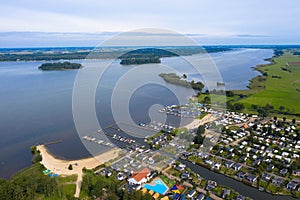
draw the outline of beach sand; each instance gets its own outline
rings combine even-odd
[[[76,187],[76,191],[74,195],[74,196],[78,198],[80,194],[80,190],[82,181],[82,177],[83,173],[82,170],[85,166],[86,169],[91,169],[96,167],[115,158],[117,158],[121,149],[119,148],[114,148],[108,151],[98,155],[94,157],[87,158],[76,160],[64,160],[56,158],[50,153],[44,145],[41,145],[37,146],[37,150],[39,150],[42,157],[42,161],[40,163],[44,165],[47,169],[51,170],[51,172],[61,175],[71,175],[76,174],[77,176]],[[73,168],[74,169],[70,170],[69,171],[68,167],[71,163]]]
[[[199,125],[202,125],[206,123],[211,122],[215,120],[216,120],[216,116],[215,118],[212,114],[208,114],[201,119],[195,119],[190,123],[185,126],[184,127],[188,129],[193,129],[198,128]]]
[[[117,157],[119,152],[122,150],[118,148],[114,148],[108,151],[94,157],[87,158],[76,160],[64,160],[56,158],[50,153],[44,145],[40,145],[36,147],[40,152],[42,156],[42,159],[41,164],[43,164],[46,168],[51,170],[53,172],[59,174],[67,175],[78,174],[79,170],[81,172],[84,167],[88,169],[91,169],[96,167],[108,161]],[[69,164],[72,164],[73,170],[69,170],[68,168]]]

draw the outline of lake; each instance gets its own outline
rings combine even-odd
[[[0,155],[0,178],[9,178],[12,174],[25,167],[30,166],[32,156],[30,152],[30,146],[51,141],[62,140],[61,143],[49,146],[50,151],[62,158],[72,159],[86,157],[90,155],[83,145],[78,135],[74,124],[72,112],[72,92],[78,70],[62,71],[41,71],[37,69],[43,62],[33,62],[0,62],[0,109],[1,113],[0,118],[0,144],[1,148]],[[139,77],[145,80],[150,77],[156,84],[144,84],[132,93],[128,107],[133,121],[137,123],[144,122],[149,122],[151,117],[148,111],[152,105],[159,104],[164,106],[186,101],[195,92],[190,89],[165,83],[157,74],[169,71],[163,66],[170,66],[181,73],[187,73],[188,79],[201,80],[201,75],[197,74],[183,59],[176,57],[162,59],[162,64],[148,64],[149,73]],[[238,49],[233,51],[214,53],[210,54],[219,70],[228,89],[246,89],[250,79],[259,74],[250,67],[267,63],[264,59],[272,57],[274,50],[266,49]],[[101,79],[97,88],[95,101],[96,113],[100,124],[103,128],[115,122],[110,106],[112,93],[118,80],[130,71],[140,66],[120,66],[119,61],[101,60],[92,60],[88,63],[100,66],[102,62],[112,62],[111,66],[107,69]],[[178,125],[178,118],[169,117],[166,122],[173,125]],[[120,107],[122,100],[126,100],[126,96],[119,95]],[[197,59],[200,55],[193,55],[190,59]],[[178,95],[183,99],[178,101]]]

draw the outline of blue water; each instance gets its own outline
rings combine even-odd
[[[62,71],[41,71],[37,68],[44,62],[0,62],[0,149],[0,178],[7,178],[17,171],[25,167],[30,166],[32,156],[30,152],[30,146],[46,142],[57,140],[61,140],[64,142],[58,144],[49,146],[51,152],[60,157],[71,159],[85,157],[90,155],[83,145],[78,135],[74,124],[72,110],[72,93],[74,83],[78,70]],[[201,77],[194,72],[185,61],[179,58],[166,58],[162,60],[162,65],[151,64],[147,65],[151,73],[147,74],[142,77],[146,80],[151,76],[156,83],[162,83],[165,86],[161,86],[154,84],[144,85],[132,93],[129,108],[132,119],[137,123],[150,121],[150,117],[148,111],[153,104],[167,105],[179,103],[176,95],[186,98],[195,92],[189,89],[164,83],[164,82],[158,75],[161,71],[163,65],[168,65],[181,72],[188,74],[189,78],[201,79]],[[243,49],[227,52],[210,54],[220,70],[227,87],[238,89],[245,89],[248,84],[248,80],[257,75],[259,73],[250,68],[258,64],[266,63],[263,59],[271,57],[273,50],[251,49]],[[96,92],[96,113],[100,124],[104,126],[111,125],[114,121],[110,106],[112,91],[118,79],[137,66],[123,66],[119,65],[117,60],[106,72],[104,77],[100,82]],[[171,124],[178,124],[177,119],[169,116],[168,121]],[[121,94],[119,97],[121,107],[123,98]],[[94,60],[95,65],[103,62]],[[177,91],[175,96],[170,89]],[[193,58],[197,58],[198,55],[194,55]],[[71,61],[74,62],[83,62],[81,61]]]
[[[155,185],[146,184],[142,187],[147,189],[149,190],[153,190],[153,191],[158,193],[162,195],[163,194],[168,190],[168,189],[164,183],[162,183],[162,181],[158,179],[156,180],[155,181]]]

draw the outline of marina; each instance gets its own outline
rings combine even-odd
[[[0,92],[1,98],[0,111],[8,114],[0,116],[2,124],[0,131],[2,151],[0,153],[1,162],[0,175],[3,178],[8,178],[14,173],[21,169],[31,165],[32,155],[30,151],[30,146],[51,141],[62,140],[62,142],[55,144],[49,146],[49,151],[58,156],[67,159],[75,159],[90,156],[90,153],[86,149],[81,140],[83,136],[91,136],[96,137],[95,133],[85,133],[79,137],[73,120],[72,109],[72,93],[77,71],[58,71],[44,72],[37,69],[44,62],[40,61],[0,62]],[[149,116],[147,111],[152,104],[161,104],[164,108],[169,105],[179,104],[167,88],[171,88],[176,92],[178,96],[188,97],[195,92],[182,87],[166,84],[166,88],[160,87],[144,87],[143,90],[137,91],[132,98],[132,103],[131,116],[136,124],[136,127],[128,127],[127,133],[133,132],[138,138],[131,137],[127,134],[114,129],[104,130],[107,132],[133,139],[138,143],[143,144],[145,136],[153,134],[158,131],[137,125],[140,123],[150,124]],[[230,52],[211,53],[212,59],[216,62],[227,88],[243,89],[247,87],[250,81],[244,81],[250,79],[258,74],[259,72],[253,71],[251,67],[268,62],[263,60],[272,56],[274,50],[266,49],[250,50],[243,49]],[[101,127],[106,127],[115,122],[111,113],[111,99],[110,98],[115,82],[130,69],[122,66],[116,61],[103,78],[102,83],[97,90],[95,102],[96,111]],[[196,80],[197,76],[187,67],[181,67],[187,64],[179,58],[174,57],[172,58],[162,58],[162,64],[171,66],[176,70],[187,73],[189,77]],[[159,64],[148,64],[156,73],[151,74],[157,83],[164,84],[163,80],[157,75],[162,72]],[[164,123],[175,128],[178,124],[178,117],[174,115],[167,115],[167,121]],[[111,139],[121,145],[125,146],[129,144],[117,140]],[[234,54],[235,60],[235,64],[233,67],[230,60]],[[103,62],[102,60],[94,60],[90,63],[97,64]],[[72,62],[82,63],[82,60],[73,60]],[[120,101],[124,101],[123,95],[119,95]],[[97,143],[91,142],[100,146],[107,147]],[[238,72],[239,76],[231,73]],[[191,57],[197,57],[197,54]],[[147,94],[153,94],[152,97]],[[13,159],[17,157],[21,159]]]
[[[202,104],[185,104],[181,106],[175,105],[167,106],[158,112],[165,113],[168,115],[172,115],[185,118],[196,118],[203,113],[204,113],[204,110],[202,108]],[[200,106],[197,106],[198,105]]]
[[[105,142],[104,140],[98,140],[97,138],[90,136],[84,136],[81,138],[87,141],[92,142],[93,142],[97,144],[111,147],[114,147],[115,145],[109,142]]]

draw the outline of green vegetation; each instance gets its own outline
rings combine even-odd
[[[195,135],[194,142],[196,144],[202,144],[204,140],[205,136],[204,138],[203,135],[205,132],[205,127],[204,125],[200,125],[197,130],[196,137]]]
[[[63,70],[78,69],[82,68],[82,65],[78,63],[62,62],[64,63],[58,62],[56,63],[46,63],[42,64],[39,68],[41,70],[47,71],[56,70]]]
[[[41,48],[32,50],[32,49],[17,50],[11,51],[12,50],[4,51],[0,56],[0,62],[3,61],[41,61],[48,60],[46,61],[55,60],[63,60],[92,59],[117,59],[119,55],[126,54],[130,48],[117,48],[119,49],[109,47],[105,48],[92,48],[83,47],[79,48]],[[191,47],[163,47],[159,48],[166,51],[173,52],[174,56],[180,55],[183,56],[191,55],[195,54],[208,52],[209,53],[214,52],[218,52],[231,50],[232,49],[227,47],[205,46],[204,48],[195,46]]]
[[[259,67],[258,70],[263,73],[267,74],[267,76],[259,76],[252,80],[249,91],[237,91],[236,94],[243,94],[248,96],[242,99],[238,100],[238,102],[244,104],[246,109],[261,108],[266,108],[260,111],[263,112],[267,110],[274,112],[285,114],[300,114],[300,106],[299,102],[300,92],[300,66],[286,66],[286,62],[300,62],[299,56],[292,55],[290,52],[285,52],[282,56],[274,58],[273,57],[274,63],[270,65],[264,65]],[[282,78],[273,78],[279,76]],[[284,71],[282,68],[288,69]]]
[[[34,164],[30,167],[26,168],[12,176],[11,180],[6,180],[0,179],[0,200],[19,199],[17,200],[34,199],[72,199],[75,193],[76,187],[75,183],[78,175],[67,176],[63,177],[60,176],[56,177],[50,177],[43,174],[43,170],[46,168],[38,162],[42,160],[40,153],[35,146],[31,146],[31,151],[34,155],[32,161]]]
[[[42,171],[45,170],[44,166],[38,163],[36,163],[30,167],[23,170],[15,174],[10,180],[6,180],[0,179],[0,199],[6,200],[15,199],[21,200],[26,199],[69,199],[73,197],[75,192],[75,184],[66,184],[65,178],[61,177],[51,177],[43,175]]]
[[[200,90],[202,90],[204,86],[203,83],[199,82],[194,82],[194,80],[193,80],[190,82],[181,78],[181,77],[174,73],[161,73],[159,76],[161,77],[167,82],[172,84],[181,86],[186,87],[190,87],[196,90],[202,91]]]
[[[142,48],[144,49],[139,49],[128,52],[119,57],[121,60],[120,64],[125,65],[131,65],[135,64],[140,65],[138,64],[157,63],[161,63],[160,58],[165,57],[179,56],[169,51],[160,49],[152,48]]]
[[[41,161],[42,161],[42,157],[40,153],[37,149],[36,146],[32,146],[31,149],[31,153],[35,155],[34,156],[32,159],[32,163],[37,163]]]
[[[90,170],[86,170],[83,179],[80,197],[80,199],[94,199],[98,197],[102,197],[100,198],[103,199],[118,200],[116,199],[125,200],[151,200],[152,196],[148,193],[144,195],[143,195],[141,191],[132,190],[129,194],[128,191],[125,187],[125,190],[122,190],[122,183],[124,184],[124,182],[120,182],[115,178],[116,173],[114,172],[112,176],[108,177],[107,177],[100,175],[96,175]]]
[[[244,112],[251,114],[258,114],[261,116],[272,116],[276,115],[279,117],[286,117],[291,119],[300,116],[300,104],[298,103],[300,96],[300,57],[297,55],[293,55],[290,51],[279,49],[281,50],[275,51],[274,57],[269,60],[273,63],[266,65],[261,65],[256,68],[263,74],[256,77],[251,80],[247,90],[227,91],[225,92],[221,90],[219,91],[215,90],[198,93],[197,97],[199,103],[203,103],[207,105],[212,104],[221,105],[224,101],[224,93],[226,96],[227,108],[232,111]]]
[[[122,65],[136,65],[152,63],[161,63],[160,58],[155,56],[151,57],[139,56],[141,57],[136,57],[126,58],[122,59],[120,63]]]
[[[77,52],[63,53],[57,52],[59,53],[45,53],[35,52],[31,54],[16,54],[12,53],[0,54],[0,61],[42,61],[59,60],[63,59],[65,60],[84,59],[88,56],[89,52]]]
[[[176,184],[176,180],[170,179],[168,177],[164,175],[160,175],[159,177],[161,178],[166,185],[170,188],[175,184]]]

